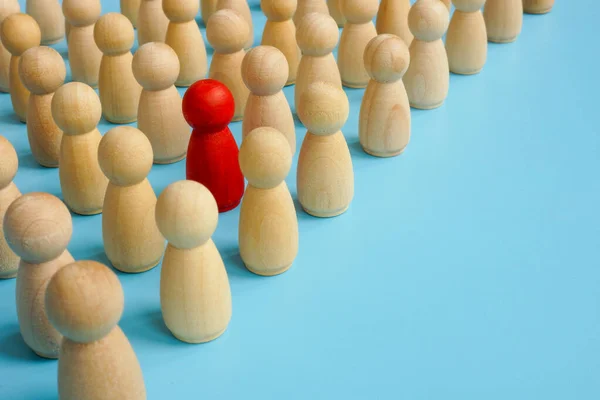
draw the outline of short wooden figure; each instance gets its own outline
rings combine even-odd
[[[5,48],[11,53],[11,57],[9,71],[9,87],[12,105],[16,115],[22,122],[26,122],[27,108],[29,101],[30,93],[22,83],[19,74],[19,61],[21,56],[26,50],[40,45],[41,33],[36,21],[27,14],[17,13],[9,16],[4,20],[0,27],[0,37]]]
[[[40,27],[41,33],[41,45],[51,45],[59,42],[65,37],[65,19],[62,11],[61,6],[57,0],[26,0],[26,13],[34,18]]]
[[[99,145],[98,154],[99,165],[109,181],[103,205],[102,226],[102,234],[106,254],[113,266],[123,272],[138,273],[150,270],[158,264],[164,252],[164,241],[155,223],[154,214],[157,198],[147,178],[152,166],[153,157],[151,144],[145,135],[137,129],[129,126],[121,126],[109,130],[102,138]]]
[[[242,76],[246,85],[251,93],[247,101],[242,128],[243,138],[257,127],[269,126],[278,130],[285,136],[289,143],[293,155],[296,149],[295,125],[289,104],[282,90],[288,78],[288,65],[285,56],[276,48],[269,46],[258,46],[249,51],[244,58],[242,65]]]
[[[252,18],[250,9],[247,0],[218,0],[217,6],[217,10],[226,9],[230,9],[234,10],[240,14],[246,21],[250,29],[244,45],[244,49],[248,49],[252,47],[254,42],[254,31]]]
[[[408,16],[411,6],[410,0],[382,0],[377,14],[376,27],[378,34],[393,34],[399,36],[406,44],[408,47],[412,43],[413,37],[408,25]]]
[[[297,9],[293,17],[293,21],[296,26],[298,26],[302,20],[307,14],[314,13],[321,13],[329,16],[329,9],[327,5],[326,0],[297,0]]]
[[[261,45],[272,46],[279,49],[284,55],[288,62],[288,79],[285,86],[294,84],[296,80],[298,67],[301,55],[296,39],[296,28],[292,18],[295,12],[297,5],[297,0],[261,0],[261,7],[264,13],[267,17],[267,21],[264,28]]]
[[[0,92],[9,93],[9,74],[11,54],[0,41]],[[0,9],[0,26],[6,17],[16,13],[20,13],[20,6],[17,0],[4,0],[3,5]]]
[[[158,42],[150,42],[141,46],[133,57],[133,73],[140,85],[144,88],[141,94],[138,112],[138,127],[149,139],[153,150],[154,164],[167,164],[179,161],[185,157],[191,133],[182,113],[182,99],[174,84],[179,73],[179,61],[177,55],[168,45]]]
[[[378,10],[379,4],[377,0],[345,0],[341,2],[342,12],[347,21],[343,28],[338,50],[338,56],[337,60],[343,85],[352,88],[362,88],[366,87],[369,81],[369,76],[364,68],[363,56],[366,46],[370,40],[376,36],[377,32],[372,20],[376,15]]]
[[[449,16],[447,7],[438,0],[418,0],[412,7],[409,13],[409,26],[415,38],[410,47],[410,65],[403,79],[407,91],[411,106],[420,109],[432,109],[442,106],[447,96],[449,88],[449,70],[448,59],[442,37],[449,26]]]
[[[186,179],[198,182],[206,186],[215,198],[220,213],[235,209],[240,203],[244,189],[244,179],[238,163],[239,148],[228,126],[234,114],[234,101],[233,96],[227,87],[221,82],[211,79],[206,79],[197,82],[190,87],[184,95],[182,108],[185,119],[193,129],[188,149],[186,164]]]
[[[371,78],[364,95],[360,111],[359,122],[359,139],[364,151],[374,156],[381,157],[390,157],[400,155],[409,143],[411,130],[411,118],[409,101],[402,79],[408,68],[410,61],[409,49],[400,37],[390,34],[382,34],[373,39],[367,46],[364,57],[365,66]]]
[[[199,6],[198,0],[163,0],[163,9],[165,14],[170,21],[168,27],[165,42],[177,53],[180,64],[180,71],[177,79],[175,85],[181,87],[187,87],[198,80],[206,77],[208,70],[207,54],[203,38],[195,19]]]
[[[71,27],[67,33],[68,41],[68,49],[69,59],[73,81],[84,83],[94,88],[98,86],[99,75],[102,53],[96,44],[94,38],[94,27],[101,14],[101,7],[100,0],[63,0],[63,11],[67,21]]]
[[[98,147],[102,136],[96,127],[101,117],[101,105],[97,94],[90,86],[77,82],[72,82],[64,85],[57,90],[53,98],[51,107],[53,119],[63,132],[63,136],[60,147],[59,179],[64,200],[67,206],[74,212],[81,215],[94,215],[102,212],[103,205],[108,181],[100,169],[98,162]]]
[[[118,278],[109,268],[95,261],[79,261],[62,268],[49,282],[44,299],[51,323],[63,336],[58,363],[58,395],[61,400],[126,400],[146,400],[146,393],[142,372],[136,356],[127,338],[117,324],[121,317],[124,307],[124,294]]]
[[[242,62],[245,55],[244,46],[249,29],[245,19],[237,12],[231,9],[222,9],[212,14],[206,26],[206,32],[207,38],[214,50],[209,72],[209,78],[219,81],[227,86],[234,98],[235,109],[233,121],[239,121],[243,119],[246,103],[250,92],[243,81],[241,71]]]
[[[3,220],[7,210],[11,203],[16,199],[21,196],[21,193],[13,181],[18,169],[18,157],[16,152],[9,140],[0,135],[0,279],[7,279],[16,277],[20,259],[9,247],[4,236],[3,224]]]
[[[487,0],[484,9],[483,14],[487,31],[487,37],[490,42],[501,43],[508,43],[516,41],[517,37],[521,33],[523,21],[523,0]]]
[[[486,0],[453,0],[456,9],[452,17],[446,36],[446,50],[448,58],[450,71],[457,74],[469,75],[479,73],[485,64],[487,57],[487,35],[484,18],[481,10]]]
[[[543,14],[547,13],[551,11],[554,5],[555,0],[523,0],[524,13],[535,14]]]
[[[124,124],[136,121],[140,96],[142,88],[135,79],[132,70],[132,56],[131,49],[134,43],[134,32],[133,27],[127,18],[121,14],[115,13],[109,13],[102,16],[95,25],[94,36],[96,44],[103,53],[100,69],[99,82],[99,93],[104,116],[107,121],[117,124]]]
[[[139,12],[137,27],[138,39],[139,46],[152,42],[164,42],[166,38],[166,34],[169,22],[162,8],[162,0],[142,0]]]
[[[296,35],[299,46],[302,52],[301,60],[299,65],[294,95],[296,108],[299,103],[302,95],[306,90],[309,85],[315,82],[326,82],[336,86],[342,89],[342,84],[339,70],[334,56],[332,52],[337,45],[339,40],[339,31],[333,18],[328,15],[320,13],[312,13],[305,16],[297,27]]]
[[[161,269],[160,290],[160,298],[162,314],[166,325],[176,338],[187,343],[202,343],[217,339],[226,329],[232,316],[232,304],[230,286],[226,270],[220,254],[211,238],[217,226],[218,218],[218,207],[213,195],[206,187],[196,182],[187,180],[173,183],[164,190],[159,197],[156,209],[156,221],[160,230],[168,242]]]
[[[354,192],[354,177],[351,157],[349,149],[341,129],[347,120],[349,113],[349,104],[347,96],[343,90],[333,85],[322,82],[317,82],[310,85],[303,94],[298,105],[298,115],[307,130],[300,152],[297,170],[297,188],[299,201],[303,208],[308,214],[318,217],[334,217],[346,212],[353,198]]]
[[[121,13],[128,18],[134,28],[137,27],[139,12],[142,0],[120,0],[120,7]]]
[[[218,0],[200,0],[201,16],[201,18],[205,25],[208,21],[211,16],[217,11],[217,6]]]
[[[242,171],[248,182],[242,202],[239,223],[239,241],[240,255],[247,268],[258,275],[271,276],[281,274],[290,268],[298,252],[299,241],[298,222],[293,200],[285,181],[292,164],[292,154],[285,138],[278,130],[268,127],[261,127],[250,132],[241,145],[239,158]]]
[[[4,218],[4,232],[6,240],[11,249],[21,258],[16,279],[16,299],[17,313],[21,334],[26,344],[40,357],[54,359],[58,357],[62,335],[49,323],[44,302],[44,296],[49,281],[56,272],[66,265],[75,261],[66,248],[72,236],[72,223],[71,216],[66,206],[56,197],[46,193],[34,193],[26,194],[18,198],[9,206]]]
[[[54,93],[64,82],[66,75],[66,68],[62,56],[54,49],[44,46],[40,46],[29,49],[22,54],[19,65],[19,73],[21,81],[30,93],[29,103],[27,109],[27,133],[32,154],[40,165],[51,168],[56,168],[59,164],[60,147],[63,134],[62,130],[58,127],[52,117],[51,104]]]
[[[327,4],[329,11],[329,13],[336,22],[338,25],[338,27],[343,27],[346,22],[346,20],[343,14],[342,15],[341,7],[340,5],[343,0],[327,0]]]

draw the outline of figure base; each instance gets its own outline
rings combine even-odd
[[[363,84],[361,83],[355,84],[357,83],[351,83],[343,81],[342,80],[342,84],[345,88],[346,87],[354,89],[359,89],[366,88],[368,84],[368,82]]]
[[[472,75],[479,74],[482,70],[484,68],[478,68],[480,69],[469,71],[464,71],[454,70],[450,69],[450,72],[460,75]]]
[[[234,209],[240,204],[241,200],[242,199],[240,199],[236,201],[236,202],[229,205],[219,206],[219,213],[222,213],[227,212]]]
[[[39,352],[34,350],[34,353],[40,357],[46,359],[53,360],[58,359],[58,354],[54,355],[55,354],[43,354]]]
[[[178,162],[182,160],[186,157],[187,153],[188,152],[186,152],[181,155],[176,157],[176,158],[168,160],[154,160],[153,164],[162,165],[172,164]]]
[[[338,216],[342,214],[348,210],[349,206],[345,206],[343,209],[331,211],[318,211],[310,210],[303,206],[302,205],[303,210],[310,215],[321,218],[329,218]]]
[[[442,106],[445,100],[443,100],[439,102],[432,105],[422,104],[418,104],[410,103],[410,105],[412,108],[424,110],[430,110],[438,108]]]
[[[10,272],[5,275],[4,274],[0,275],[0,279],[11,279],[16,278],[17,274],[17,270],[13,271],[15,272]]]
[[[379,152],[368,149],[363,146],[363,150],[368,154],[375,157],[384,158],[394,157],[399,155],[403,153],[406,147],[400,150],[395,151],[391,152]]]
[[[197,344],[206,343],[214,340],[221,336],[225,331],[226,331],[227,327],[216,334],[210,336],[206,338],[200,339],[194,339],[184,338],[178,335],[171,331],[174,337],[183,342],[193,344]]]
[[[246,264],[245,263],[246,268],[251,272],[257,275],[269,277],[267,276],[274,276],[279,275],[285,272],[291,268],[292,264],[287,265],[282,268],[275,270],[264,271],[262,270],[257,270],[253,268]]]
[[[115,269],[125,273],[132,274],[142,273],[148,271],[152,269],[158,265],[162,257],[162,256],[155,262],[154,262],[147,266],[144,266],[138,269],[134,270],[130,270],[121,266],[115,265],[111,260],[111,263]]]
[[[488,41],[494,43],[503,44],[515,42],[518,36],[513,36],[515,37],[507,38],[489,38],[488,36]]]

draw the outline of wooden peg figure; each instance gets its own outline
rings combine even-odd
[[[127,18],[131,23],[134,28],[136,28],[138,22],[139,12],[142,0],[120,0],[120,6],[121,14],[127,17]]]
[[[382,0],[377,14],[376,27],[378,34],[393,34],[400,37],[406,44],[408,47],[412,43],[413,37],[408,25],[408,15],[411,7],[410,0]]]
[[[410,65],[403,79],[411,106],[420,109],[432,109],[442,106],[447,96],[449,88],[449,70],[448,59],[442,37],[449,26],[449,17],[447,8],[438,0],[418,0],[411,8],[408,19],[410,29],[415,37],[410,47]]]
[[[552,9],[554,5],[555,0],[523,0],[524,13],[535,14],[542,14],[549,13]]]
[[[267,21],[264,28],[261,45],[273,46],[281,51],[287,59],[288,65],[288,79],[285,86],[294,84],[296,80],[298,67],[301,55],[296,39],[296,28],[292,18],[295,12],[297,5],[297,0],[261,0],[261,7],[264,13],[267,17]]]
[[[377,32],[375,26],[372,21],[376,15],[378,10],[379,4],[377,0],[345,0],[341,2],[342,12],[347,21],[343,28],[338,50],[338,65],[343,85],[352,88],[362,88],[366,87],[369,81],[369,76],[364,68],[363,56],[366,46],[370,40],[376,36]]]
[[[129,273],[140,273],[151,269],[159,263],[164,251],[164,241],[155,223],[154,214],[157,198],[147,178],[152,166],[153,157],[151,144],[145,135],[137,129],[129,126],[121,126],[109,130],[101,139],[98,151],[98,159],[100,167],[109,181],[104,200],[102,220],[102,234],[106,255],[116,269]]]
[[[65,19],[62,11],[61,6],[57,0],[26,0],[26,13],[35,19],[41,31],[41,45],[51,45],[60,42],[65,36]]]
[[[250,92],[243,81],[241,71],[242,62],[245,55],[244,46],[249,29],[245,19],[236,11],[229,9],[222,9],[212,14],[206,26],[206,32],[207,38],[214,50],[209,72],[209,78],[219,81],[227,86],[234,98],[235,109],[232,121],[239,121],[243,119],[246,103]]]
[[[9,93],[9,74],[11,54],[0,41],[0,92]],[[4,0],[3,5],[0,9],[0,25],[7,17],[16,13],[20,13],[20,6],[17,0]]]
[[[69,59],[73,81],[85,83],[94,88],[98,86],[99,75],[102,53],[96,44],[94,38],[94,27],[101,14],[101,5],[99,0],[63,0],[63,11],[70,28],[67,34],[68,39],[68,51]]]
[[[523,21],[523,0],[487,0],[485,4],[483,14],[486,26],[488,41],[498,43],[508,43],[516,41],[517,37],[521,33]]]
[[[66,248],[72,236],[72,222],[70,214],[65,205],[56,197],[46,193],[34,193],[26,194],[18,198],[9,206],[4,218],[4,234],[9,247],[21,258],[16,279],[16,296],[17,314],[21,334],[26,344],[40,357],[54,359],[58,357],[62,336],[49,322],[44,302],[44,297],[49,281],[56,272],[66,265],[75,261]]]
[[[454,0],[453,2],[456,8],[451,20],[446,37],[446,49],[450,71],[457,74],[469,75],[479,73],[485,64],[487,57],[487,35],[484,18],[481,10],[486,0]]]
[[[298,105],[298,116],[307,129],[298,160],[297,175],[297,182],[298,198],[303,208],[307,213],[316,217],[334,217],[346,212],[353,198],[354,192],[354,177],[351,157],[349,149],[343,134],[340,130],[347,120],[349,113],[349,104],[347,96],[343,90],[333,85],[322,82],[317,82],[310,85],[303,94]]]
[[[58,363],[58,395],[61,400],[96,400],[111,399],[146,400],[146,394],[142,372],[136,356],[127,338],[117,324],[121,317],[124,307],[124,294],[118,278],[109,268],[95,261],[79,261],[64,267],[49,281],[44,300],[51,323],[63,336]]]
[[[162,314],[166,325],[176,338],[187,343],[203,343],[216,339],[226,330],[232,315],[232,304],[230,287],[226,270],[220,254],[211,237],[216,229],[218,220],[218,208],[215,199],[206,187],[196,182],[187,180],[173,183],[164,190],[159,197],[156,209],[156,222],[168,244],[162,264],[160,284],[160,298]]]
[[[451,4],[452,0],[441,0],[446,6],[448,10],[449,12],[451,8]]]
[[[341,5],[340,5],[343,0],[327,0],[327,4],[329,12],[331,16],[336,22],[340,28],[343,27],[346,22],[346,20],[341,10]]]
[[[201,18],[205,25],[206,25],[209,19],[217,10],[217,6],[218,0],[200,0],[201,16]]]
[[[136,121],[140,96],[142,88],[135,79],[132,70],[132,56],[131,49],[134,43],[134,30],[128,19],[121,14],[115,13],[109,13],[102,16],[95,25],[94,32],[95,41],[98,47],[103,53],[100,69],[99,82],[99,93],[104,116],[107,121],[117,124],[124,124]]]
[[[165,42],[169,21],[164,12],[162,6],[162,0],[141,0],[137,25],[138,41],[139,46],[152,42]]]
[[[138,112],[138,127],[149,139],[153,149],[154,164],[167,164],[179,161],[185,157],[191,133],[182,113],[182,99],[174,84],[179,73],[179,61],[177,55],[168,45],[158,42],[150,42],[141,46],[133,57],[133,73],[140,85],[144,88],[141,94]]]
[[[239,245],[241,258],[250,271],[259,275],[270,276],[281,274],[290,268],[298,252],[299,240],[298,223],[293,200],[285,181],[292,164],[292,155],[285,137],[276,129],[268,127],[261,127],[250,132],[241,145],[239,158],[241,169],[248,182],[242,202],[239,223]]]
[[[67,206],[74,212],[81,215],[101,214],[108,181],[100,169],[98,162],[98,147],[101,139],[101,135],[97,128],[102,113],[100,101],[95,91],[88,85],[77,82],[72,82],[64,85],[57,90],[52,100],[51,106],[53,119],[63,132],[63,136],[60,147],[59,179],[64,200]]]
[[[257,127],[269,126],[278,130],[285,136],[288,141],[293,155],[296,149],[295,125],[289,104],[282,90],[288,78],[288,65],[285,56],[276,48],[269,46],[258,46],[249,51],[244,58],[242,65],[242,77],[250,92],[246,106],[242,128],[242,136],[244,137]]]
[[[238,12],[246,21],[249,27],[249,33],[247,37],[244,45],[244,49],[249,49],[253,46],[254,40],[254,30],[252,18],[250,9],[247,0],[218,0],[217,5],[217,10],[227,9],[231,9]]]
[[[198,0],[163,0],[163,10],[165,14],[170,21],[168,27],[165,42],[168,45],[177,53],[180,64],[180,71],[177,79],[175,85],[181,87],[187,87],[197,81],[206,77],[208,70],[208,66],[207,55],[204,40],[195,19],[199,6]]]
[[[20,259],[10,248],[7,243],[4,235],[3,224],[3,220],[7,210],[11,203],[16,199],[21,196],[21,193],[13,181],[18,169],[18,157],[16,152],[9,140],[0,135],[0,279],[7,279],[16,277]]]
[[[312,13],[321,13],[329,16],[329,9],[327,5],[326,0],[297,0],[297,9],[293,17],[293,21],[296,26],[298,26],[306,15]]]
[[[9,87],[12,105],[15,113],[22,122],[26,122],[27,108],[29,101],[30,93],[23,84],[19,75],[19,61],[21,56],[26,50],[40,45],[41,33],[36,21],[27,14],[17,13],[11,15],[4,20],[0,27],[0,35],[3,45],[11,54],[9,70]]]
[[[364,56],[365,66],[371,78],[364,95],[360,111],[359,122],[359,137],[361,145],[366,153],[379,157],[390,157],[400,155],[409,143],[411,130],[411,117],[409,100],[402,79],[408,68],[410,61],[409,49],[400,37],[390,34],[382,34],[371,40],[367,46]]]
[[[190,87],[184,95],[182,108],[185,119],[193,129],[191,138],[189,143],[186,164],[186,179],[196,181],[207,187],[215,198],[220,213],[234,209],[239,205],[244,191],[244,179],[239,166],[238,159],[239,150],[236,142],[228,126],[234,114],[234,100],[230,90],[221,82],[211,79],[205,79],[197,82]]]
[[[299,103],[302,95],[306,90],[309,85],[315,82],[326,82],[342,89],[342,84],[340,74],[337,63],[332,52],[337,45],[339,40],[339,30],[333,18],[328,15],[320,13],[312,13],[306,15],[297,27],[296,35],[298,44],[302,52],[301,60],[299,65],[294,95],[296,108]]]

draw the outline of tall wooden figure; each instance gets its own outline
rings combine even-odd
[[[160,290],[161,309],[165,323],[174,336],[187,343],[202,343],[217,339],[226,329],[232,316],[232,304],[230,287],[226,270],[220,254],[211,237],[217,227],[218,217],[218,209],[215,199],[207,188],[196,182],[187,180],[173,183],[164,190],[159,197],[156,209],[156,221],[160,230],[168,242],[161,269]]]
[[[60,400],[88,400],[113,399],[146,400],[146,394],[142,372],[136,356],[128,340],[117,324],[124,310],[124,294],[118,278],[109,268],[95,261],[80,261],[71,264],[60,270],[50,281],[45,296],[45,302],[49,318],[53,326],[64,335],[61,345],[58,363],[58,392]]]
[[[0,92],[9,93],[9,74],[11,54],[0,41]],[[9,16],[16,13],[20,13],[20,6],[17,0],[3,0],[3,7],[0,7],[0,24]]]
[[[453,0],[456,9],[451,20],[446,37],[446,50],[448,58],[450,71],[454,73],[467,75],[479,73],[485,64],[487,57],[487,34],[484,19],[481,10],[486,0]]]
[[[250,9],[248,4],[248,0],[218,0],[217,5],[217,10],[227,9],[231,9],[239,13],[246,21],[250,29],[244,45],[244,49],[248,49],[252,47],[254,42],[254,31],[252,18]]]
[[[329,9],[327,5],[325,0],[297,0],[297,9],[293,17],[293,22],[295,23],[296,27],[306,15],[312,13],[321,13],[329,16]]]
[[[21,196],[21,193],[13,181],[18,169],[18,156],[12,144],[4,137],[0,135],[0,279],[14,278],[17,274],[20,259],[10,248],[7,243],[4,235],[3,224],[3,220],[7,210],[11,203],[16,199]]]
[[[57,0],[26,0],[26,13],[30,15],[35,19],[39,26],[41,31],[41,45],[49,45],[58,43],[65,37],[65,19],[62,11],[61,6]]]
[[[412,43],[413,37],[408,25],[408,15],[411,7],[410,0],[382,0],[377,14],[376,27],[378,34],[393,34],[399,36],[406,44],[408,47]]]
[[[138,36],[138,42],[139,46],[152,42],[164,42],[166,38],[166,34],[168,27],[169,21],[164,12],[162,6],[162,0],[142,0],[139,12],[137,28]]]
[[[535,14],[543,14],[547,13],[551,11],[554,5],[555,0],[523,0],[524,13]]]
[[[142,0],[120,0],[120,6],[121,14],[127,17],[127,18],[131,23],[134,28],[138,26],[137,25],[141,3]]]
[[[523,21],[523,0],[487,0],[483,12],[487,33],[488,41],[498,43],[508,43],[516,41],[517,37],[521,33]]]
[[[217,10],[217,6],[218,0],[200,0],[201,16],[201,18],[205,25],[206,25],[209,19]]]
[[[327,4],[329,11],[329,13],[334,20],[335,20],[338,25],[338,27],[343,27],[346,22],[346,20],[341,10],[341,2],[344,0],[327,0]]]
[[[241,258],[248,269],[256,274],[268,276],[281,274],[290,268],[298,252],[299,238],[297,217],[293,201],[285,180],[292,163],[292,154],[285,138],[278,130],[268,127],[254,129],[244,140],[240,150],[240,165],[248,184],[242,202],[239,223],[239,245]]]
[[[72,222],[70,213],[64,204],[57,198],[48,193],[27,193],[18,198],[9,206],[4,219],[4,233],[9,247],[21,258],[16,279],[16,297],[17,313],[21,334],[25,342],[35,353],[44,358],[58,358],[61,335],[49,322],[44,303],[44,297],[49,280],[60,269],[74,260],[66,248],[72,236]]]

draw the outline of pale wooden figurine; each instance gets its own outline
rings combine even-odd
[[[168,45],[158,42],[150,42],[141,46],[133,57],[133,72],[140,85],[144,88],[141,94],[138,112],[138,127],[149,139],[153,150],[154,164],[167,164],[179,161],[185,157],[191,133],[190,128],[183,116],[182,107],[182,99],[174,84],[179,72],[179,61],[177,55]]]
[[[226,85],[231,92],[234,98],[235,109],[232,121],[239,121],[243,119],[245,107],[250,92],[243,81],[241,71],[242,62],[245,55],[244,46],[249,30],[246,20],[237,12],[231,9],[224,9],[213,13],[206,25],[206,32],[207,38],[214,51],[209,71],[209,78],[217,80]]]
[[[199,6],[198,0],[163,0],[163,9],[165,14],[170,21],[168,27],[165,42],[177,53],[180,64],[180,71],[177,79],[175,83],[176,86],[187,87],[197,81],[205,78],[208,71],[208,65],[206,49],[202,35],[195,19]]]
[[[354,178],[352,162],[349,149],[341,129],[349,116],[349,104],[348,99],[344,91],[334,85],[322,82],[317,82],[310,85],[303,94],[297,107],[299,118],[306,127],[307,131],[300,151],[297,170],[297,188],[299,201],[303,208],[308,214],[318,217],[333,217],[344,213],[348,208],[354,196]]]
[[[448,9],[449,12],[451,8],[451,4],[452,0],[441,0],[446,6]]]
[[[120,0],[120,6],[121,14],[125,15],[129,20],[134,28],[137,27],[139,12],[142,0]]]
[[[49,283],[44,298],[49,318],[53,326],[63,335],[58,363],[58,395],[61,400],[146,400],[146,394],[143,376],[138,360],[127,338],[117,324],[121,317],[124,307],[124,294],[118,278],[109,268],[95,261],[79,261],[66,266],[56,273]]]
[[[150,42],[164,42],[166,38],[166,34],[169,22],[162,8],[162,0],[142,0],[139,13],[137,25],[138,41],[139,47]]]
[[[449,68],[447,55],[442,38],[449,25],[449,14],[446,6],[438,0],[418,0],[412,7],[409,13],[409,26],[415,38],[410,47],[410,65],[403,79],[411,106],[420,109],[432,109],[442,106],[447,96],[449,88]]]
[[[342,89],[342,84],[340,74],[335,58],[332,52],[337,45],[339,40],[339,30],[333,18],[328,15],[320,13],[312,13],[306,15],[297,27],[296,35],[298,44],[302,52],[301,60],[299,65],[296,83],[294,90],[295,105],[299,104],[300,98],[309,85],[315,82],[326,82],[334,85]]]
[[[159,197],[156,208],[156,221],[160,230],[168,242],[161,269],[160,288],[160,298],[162,314],[166,325],[175,337],[182,341],[190,343],[202,343],[217,339],[226,329],[232,316],[232,303],[229,281],[222,258],[211,237],[217,227],[218,219],[218,207],[213,195],[206,187],[194,181],[187,180],[173,183],[164,190]]]
[[[379,5],[378,0],[345,0],[341,2],[342,12],[347,21],[343,28],[339,44],[337,61],[343,85],[352,88],[361,88],[366,87],[369,81],[369,76],[364,68],[363,56],[366,46],[370,40],[376,36],[377,32],[372,20],[377,13]]]
[[[378,157],[392,157],[402,153],[410,141],[411,123],[410,105],[402,79],[408,68],[410,60],[409,49],[400,37],[390,34],[382,34],[373,39],[367,46],[364,56],[365,66],[371,78],[363,97],[359,118],[359,140],[365,152]]]
[[[498,43],[508,43],[516,41],[517,37],[521,33],[523,21],[523,0],[487,0],[485,4],[483,14],[486,26],[488,41]]]
[[[41,45],[51,45],[59,42],[65,37],[65,19],[61,7],[58,0],[26,0],[26,13],[34,18],[40,27],[41,33]]]
[[[410,0],[382,0],[377,14],[376,27],[378,34],[393,34],[399,36],[406,44],[408,47],[412,43],[413,37],[408,25],[408,16],[411,6]]]
[[[5,240],[3,226],[3,220],[6,212],[11,203],[16,199],[21,196],[21,193],[13,181],[18,169],[18,157],[16,152],[9,140],[0,135],[0,279],[14,278],[17,274],[20,259],[10,248]]]
[[[137,120],[137,114],[140,96],[142,89],[133,76],[132,67],[132,60],[133,56],[131,52],[134,42],[134,30],[128,19],[121,14],[115,13],[109,13],[102,16],[95,25],[94,32],[95,41],[98,47],[103,53],[101,62],[98,88],[104,116],[107,121],[117,124],[131,123]]]
[[[218,0],[200,0],[201,16],[202,21],[206,24],[211,16],[217,11],[217,6]]]
[[[64,132],[60,148],[59,179],[64,200],[68,207],[74,212],[81,215],[92,215],[101,213],[108,181],[100,169],[98,162],[98,147],[101,139],[101,135],[97,128],[102,113],[100,101],[97,94],[90,86],[77,82],[72,82],[64,85],[57,90],[52,101],[52,115],[55,122]]]
[[[16,299],[17,313],[21,334],[25,342],[35,353],[44,358],[58,358],[61,336],[49,322],[44,302],[44,297],[48,283],[54,274],[64,266],[73,262],[73,258],[66,248],[72,236],[72,223],[71,216],[66,206],[56,197],[46,193],[34,193],[26,194],[18,198],[9,206],[4,219],[4,232],[8,246],[21,258],[16,279]]]
[[[0,92],[9,93],[9,74],[11,54],[0,41]],[[0,9],[0,26],[6,17],[20,12],[20,6],[17,0],[4,0]]]
[[[244,45],[244,49],[249,49],[253,46],[254,40],[254,31],[252,18],[250,9],[247,0],[218,0],[217,6],[217,10],[226,9],[231,9],[237,11],[246,21],[249,27],[249,33],[247,37]]]
[[[73,81],[81,82],[89,85],[94,88],[98,86],[99,75],[102,53],[96,44],[94,38],[94,27],[101,14],[101,7],[100,0],[63,0],[63,11],[66,19],[71,27],[67,33],[68,41],[68,53],[72,76]]]
[[[484,19],[481,10],[486,0],[453,0],[456,9],[452,17],[446,36],[446,49],[450,71],[454,73],[467,75],[479,73],[485,64],[487,57],[487,34]]]
[[[109,180],[104,201],[102,220],[102,233],[106,255],[114,267],[124,272],[137,273],[149,270],[157,265],[164,252],[164,241],[156,225],[154,214],[157,198],[147,178],[153,162],[152,146],[146,136],[136,128],[124,126],[111,129],[103,136],[98,149],[98,158],[100,167]]]
[[[531,14],[543,14],[547,13],[551,11],[554,5],[555,0],[523,0],[524,12]]]
[[[29,101],[30,93],[22,83],[19,74],[19,61],[21,56],[26,50],[40,45],[41,33],[36,21],[29,15],[20,13],[16,13],[5,18],[0,27],[0,35],[3,45],[11,54],[9,73],[9,89],[13,108],[16,115],[22,122],[26,122],[27,108]]]
[[[281,274],[289,269],[297,255],[299,243],[298,221],[292,197],[285,181],[292,164],[292,155],[287,142],[281,132],[269,127],[262,127],[254,130],[245,138],[240,148],[239,159],[241,169],[248,182],[241,205],[239,224],[239,241],[240,255],[247,268],[258,275],[271,276]]]
[[[258,46],[249,51],[244,58],[242,65],[242,77],[250,92],[246,106],[242,128],[243,137],[256,128],[266,126],[279,130],[287,138],[293,155],[296,149],[295,125],[289,104],[282,90],[287,80],[288,74],[288,65],[285,56],[276,48],[269,46]]]
[[[297,27],[306,15],[312,13],[321,13],[329,16],[329,9],[327,5],[326,0],[297,0],[297,9],[293,17],[293,21]]]
[[[343,27],[346,22],[346,20],[343,14],[342,15],[341,7],[340,5],[343,0],[327,0],[327,4],[329,12],[329,13],[334,19],[338,25],[339,27]]]

